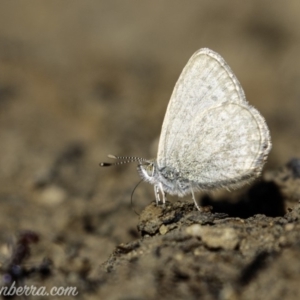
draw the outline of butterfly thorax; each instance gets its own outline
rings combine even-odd
[[[182,177],[181,173],[173,168],[167,166],[159,167],[156,161],[152,161],[147,164],[138,166],[138,171],[143,180],[150,183],[150,184],[157,185],[161,184],[164,191],[166,193],[173,195],[183,196],[191,193],[191,182],[187,179]]]

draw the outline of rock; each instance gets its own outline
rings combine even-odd
[[[216,249],[220,248],[226,250],[233,250],[237,247],[239,242],[239,238],[236,232],[233,228],[218,228],[211,226],[202,226],[198,224],[190,225],[186,230],[187,234],[193,236],[200,237],[204,244],[209,248]]]

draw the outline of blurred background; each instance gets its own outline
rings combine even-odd
[[[248,101],[262,113],[270,128],[273,146],[266,169],[277,168],[292,158],[300,156],[300,58],[300,4],[298,0],[282,1],[204,1],[115,1],[78,0],[66,1],[10,1],[0,2],[0,238],[2,242],[22,228],[36,231],[43,237],[37,255],[49,255],[57,266],[63,266],[66,256],[73,252],[80,261],[89,258],[93,265],[105,261],[117,244],[135,239],[137,235],[136,225],[138,218],[131,209],[130,195],[139,178],[134,165],[103,169],[98,166],[99,162],[108,160],[106,154],[137,156],[152,158],[156,156],[156,145],[167,104],[178,76],[192,54],[199,48],[209,47],[223,56],[234,72],[244,88]],[[133,207],[139,211],[155,198],[151,187],[144,183],[137,190]]]

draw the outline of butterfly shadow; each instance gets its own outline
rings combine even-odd
[[[238,198],[234,203],[228,198],[222,198],[216,202],[211,196],[207,195],[202,197],[201,202],[202,206],[212,206],[215,212],[224,213],[231,217],[247,218],[257,214],[263,214],[270,217],[276,217],[285,215],[286,211],[285,210],[284,199],[280,191],[278,186],[273,182],[260,181],[256,183],[249,189],[245,193],[241,194]]]

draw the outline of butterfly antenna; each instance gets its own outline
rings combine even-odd
[[[119,161],[113,163],[103,162],[102,162],[98,164],[102,167],[106,167],[120,165],[135,162],[140,162],[138,163],[144,162],[148,161],[147,160],[143,158],[137,157],[117,156],[110,154],[109,153],[108,158],[114,159]]]

